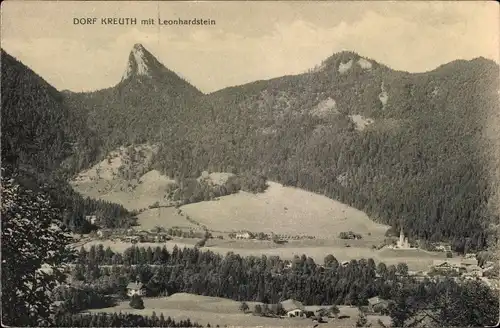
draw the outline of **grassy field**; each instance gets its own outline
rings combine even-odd
[[[171,207],[167,208],[156,208],[147,210],[141,213],[137,217],[137,226],[134,226],[135,229],[144,230],[149,230],[154,227],[159,226],[167,229],[172,227],[176,227],[184,229],[191,229],[196,230],[201,228],[188,221],[185,216],[178,213],[178,209]]]
[[[109,153],[107,158],[88,169],[81,172],[70,182],[74,189],[83,195],[96,199],[100,199],[120,204],[130,210],[136,210],[146,208],[156,202],[165,202],[166,187],[174,181],[155,170],[147,171],[153,156],[157,151],[157,146],[145,144],[135,146],[133,151],[130,147],[122,147]]]
[[[269,187],[264,193],[258,194],[243,192],[222,197],[217,201],[195,203],[186,205],[181,207],[184,212],[198,222],[214,230],[227,231],[232,231],[248,230],[253,232],[278,233],[293,235],[310,235],[322,238],[336,238],[340,232],[351,230],[366,237],[369,232],[376,240],[382,240],[385,233],[389,227],[373,222],[365,213],[324,196],[296,188],[286,187],[274,182],[268,182]]]
[[[158,201],[160,205],[169,203],[165,198],[167,186],[175,182],[160,174],[157,170],[150,171],[143,175],[138,180],[128,181],[120,178],[114,175],[108,173],[109,179],[99,178],[94,177],[92,170],[81,174],[85,177],[93,177],[92,179],[81,178],[76,180],[71,181],[73,188],[82,195],[96,199],[104,200],[120,204],[129,210],[135,210],[144,209]]]
[[[110,308],[91,310],[91,312],[103,312],[112,313],[116,312],[131,313],[150,316],[154,311],[158,316],[162,312],[166,318],[168,316],[176,320],[184,320],[188,318],[203,325],[210,324],[213,328],[217,325],[223,326],[254,327],[312,327],[313,323],[311,319],[299,318],[266,318],[243,313],[239,310],[240,302],[222,298],[202,296],[184,293],[178,293],[169,297],[155,298],[143,298],[145,309],[139,310],[133,309],[129,306],[127,301],[121,302],[114,307]],[[320,325],[323,327],[354,327],[359,313],[357,308],[346,306],[339,306],[340,315],[349,316],[349,318],[341,319],[330,319],[328,323]],[[368,320],[372,323],[372,327],[378,327],[377,320],[380,318],[387,323],[388,318],[379,316],[368,316]],[[258,302],[247,302],[251,311]],[[309,310],[315,311],[320,308],[319,306],[305,307]]]

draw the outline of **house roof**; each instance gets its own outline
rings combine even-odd
[[[131,282],[127,285],[127,289],[130,289],[137,290],[141,289],[145,286],[141,283]]]
[[[384,304],[388,304],[388,301],[380,298],[381,297],[376,296],[369,299],[368,300],[369,305],[373,306],[374,305],[383,303]]]
[[[282,302],[281,303],[285,312],[293,311],[294,310],[299,309],[303,311],[305,311],[305,308],[301,302],[291,299],[289,299]]]
[[[439,260],[434,260],[433,262],[433,266],[452,266],[447,261]]]

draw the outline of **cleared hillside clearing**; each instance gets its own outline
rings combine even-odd
[[[155,170],[146,173],[136,180],[127,180],[115,175],[108,179],[96,177],[90,180],[86,179],[80,180],[78,178],[70,182],[75,190],[85,196],[93,198],[112,202],[123,205],[127,210],[137,210],[147,208],[157,202],[162,206],[170,203],[165,199],[167,187],[175,182]],[[81,175],[85,177],[91,175],[92,171],[88,172],[84,171]]]
[[[264,193],[258,194],[243,192],[222,197],[217,201],[195,203],[186,205],[181,207],[184,212],[196,221],[214,230],[225,231],[233,231],[248,230],[254,232],[277,233],[293,235],[310,235],[325,238],[336,238],[341,231],[353,231],[364,236],[368,234],[382,238],[389,227],[373,222],[366,214],[347,205],[320,195],[293,187],[285,187],[278,183],[268,182],[269,187]]]
[[[128,304],[128,301],[121,302],[115,307],[91,310],[88,312],[129,313],[152,316],[153,310],[159,316],[161,312],[166,317],[170,316],[174,320],[182,320],[189,319],[203,325],[210,323],[211,327],[228,325],[228,326],[251,327],[261,326],[264,327],[310,327],[314,324],[311,319],[301,318],[267,318],[253,315],[250,313],[244,314],[239,310],[240,302],[222,298],[196,295],[185,293],[178,293],[169,297],[151,298],[147,297],[143,298],[145,309],[141,310],[132,309]],[[354,307],[344,306],[339,306],[340,311],[339,315],[350,316],[345,319],[329,319],[329,323],[321,325],[329,327],[355,327],[355,323],[358,315],[358,309]],[[372,323],[372,327],[378,327],[377,320],[380,317],[371,316],[367,319]],[[247,302],[251,311],[258,302]],[[319,308],[319,306],[311,306],[305,308],[313,311]]]

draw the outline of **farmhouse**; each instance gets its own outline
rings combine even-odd
[[[446,244],[439,244],[435,246],[435,248],[437,251],[448,252],[446,251],[451,251],[451,246]]]
[[[93,225],[96,224],[97,220],[97,219],[96,215],[87,215],[86,217],[85,215],[85,220],[88,222]]]
[[[301,302],[291,299],[281,302],[281,304],[285,312],[287,317],[305,317],[305,308]]]
[[[251,234],[248,232],[244,232],[236,234],[235,238],[238,239],[251,239]]]
[[[369,299],[368,300],[369,306],[369,311],[375,313],[380,313],[384,311],[388,308],[389,304],[390,303],[386,300],[384,300],[377,296],[376,296]]]
[[[171,237],[164,233],[158,233],[160,234],[156,234],[154,238],[155,242],[163,242],[169,240],[171,240]]]
[[[125,242],[129,242],[134,244],[138,242],[139,242],[140,239],[139,236],[135,236],[135,235],[133,236],[127,236],[120,239]]]
[[[127,295],[130,297],[134,295],[138,295],[141,296],[145,295],[145,288],[143,284],[139,282],[132,282],[127,285]]]
[[[448,272],[454,271],[459,272],[461,268],[461,266],[456,264],[450,264],[449,262],[440,260],[434,260],[433,263],[433,268],[439,271]]]

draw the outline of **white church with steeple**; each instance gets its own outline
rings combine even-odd
[[[408,240],[408,237],[405,237],[403,229],[403,227],[401,227],[399,240],[398,241],[396,247],[396,248],[403,249],[410,249],[411,247]]]

